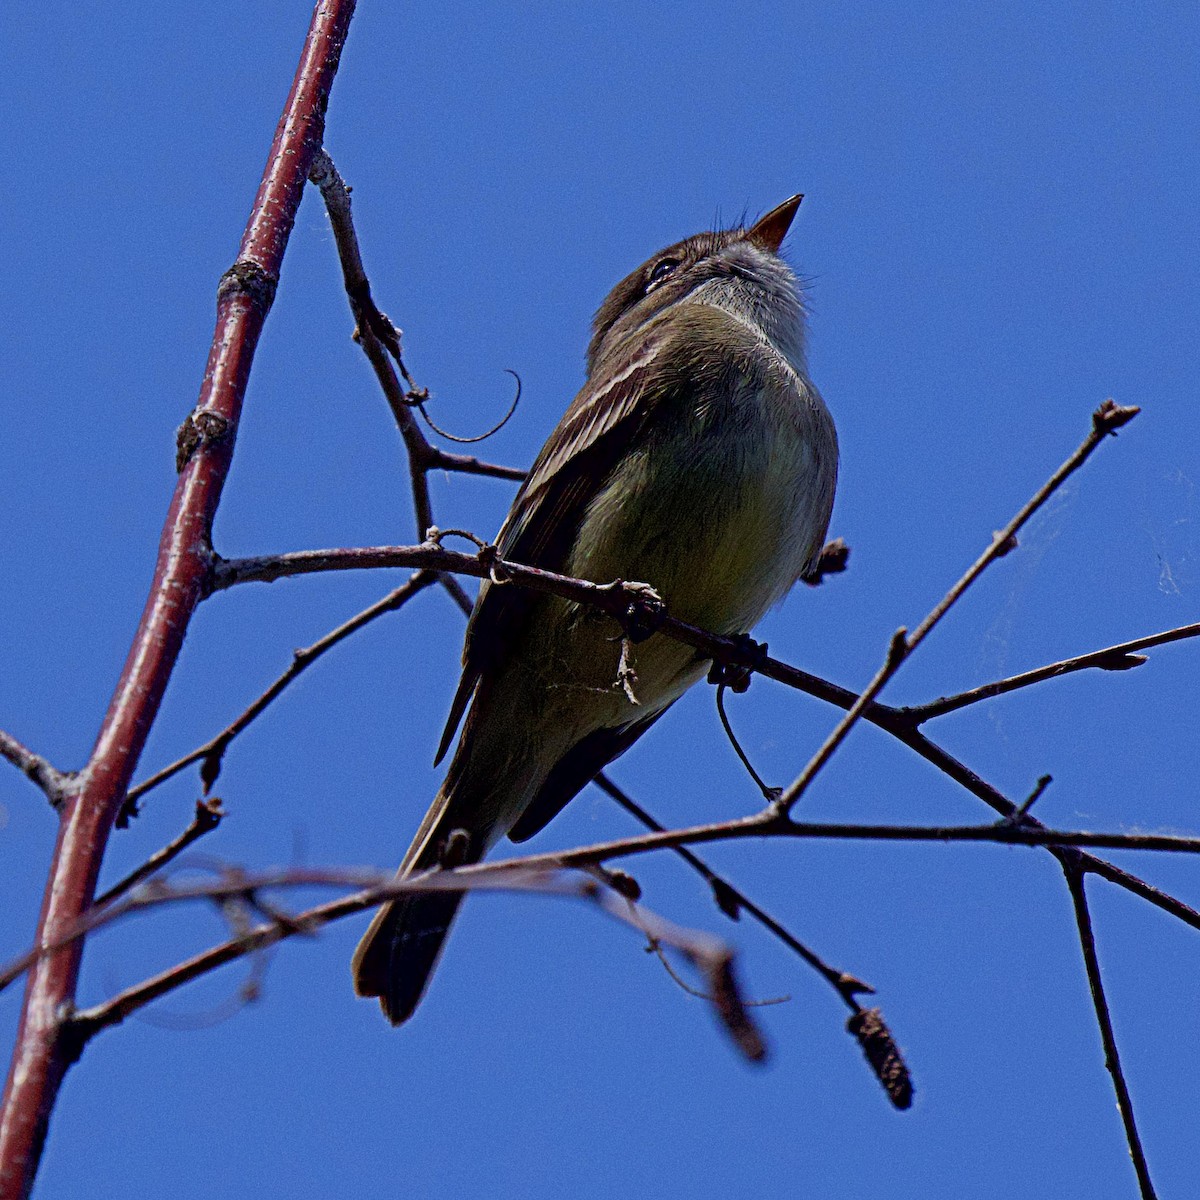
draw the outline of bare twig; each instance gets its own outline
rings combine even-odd
[[[903,628],[894,633],[883,663],[876,675],[838,724],[801,773],[776,801],[776,809],[784,815],[789,812],[900,666],[917,648],[971,585],[993,561],[1008,554],[1015,544],[1016,534],[1071,475],[1083,465],[1103,440],[1129,421],[1140,411],[1136,406],[1122,407],[1107,399],[1093,414],[1091,431],[1074,453],[1058,468],[1002,530],[994,534],[992,542],[927,615],[910,635]]]
[[[470,597],[454,575],[443,572],[438,579],[451,599],[464,615],[469,616],[473,608],[473,602]]]
[[[1111,671],[1127,670],[1141,665],[1147,660],[1138,651],[1200,636],[1200,623],[1194,623],[1121,643],[1047,665],[921,705],[898,710],[919,726],[929,720],[977,703],[1071,673],[1087,669],[1099,669]]]
[[[1111,1076],[1130,1154],[1138,1181],[1142,1200],[1155,1200],[1156,1194],[1150,1178],[1148,1165],[1136,1125],[1131,1098],[1120,1061],[1119,1052],[1103,984],[1085,889],[1085,876],[1088,872],[1069,856],[1063,856],[1062,865],[1071,894],[1079,938],[1097,1022],[1104,1047],[1105,1065]]]
[[[1020,821],[1026,818],[1033,806],[1040,798],[1052,781],[1052,776],[1045,774],[1037,780],[1035,786],[1009,819],[1016,821]]]
[[[743,748],[733,729],[725,707],[724,698],[727,682],[722,678],[717,682],[716,699],[716,706],[719,718],[728,740],[745,769],[766,801],[772,803],[779,798],[782,788],[767,785],[756,769]]]
[[[484,578],[499,566],[511,581],[599,607],[619,621],[627,614],[630,598],[610,585],[600,585],[485,556],[461,554],[435,546],[426,545],[411,547],[375,547],[313,551],[218,562],[214,568],[214,587],[222,588],[245,582],[268,581],[312,572],[394,566],[422,567]],[[699,650],[716,660],[735,663],[846,710],[860,704],[861,698],[852,691],[773,658],[748,645],[744,639],[720,637],[661,613],[656,618],[657,630]],[[1010,818],[1017,806],[986,780],[924,735],[900,709],[874,701],[861,708],[862,718],[886,731],[1001,815]],[[1190,924],[1192,909],[1121,868],[1088,855],[1087,868]],[[471,603],[451,576],[443,573],[442,582],[467,612]],[[1040,827],[1030,818],[1025,823],[1028,828]]]
[[[211,739],[153,774],[128,792],[117,821],[119,827],[127,824],[131,817],[137,816],[137,801],[149,791],[165,782],[193,763],[201,762],[204,790],[208,791],[217,780],[223,756],[230,743],[267,709],[277,697],[323,654],[380,616],[397,610],[439,578],[434,572],[420,571],[380,600],[366,608],[308,647],[294,651],[292,663],[233,721]]]
[[[464,878],[455,869],[402,879],[379,872],[312,869],[288,869],[185,885],[159,885],[102,910],[93,910],[92,919],[74,933],[75,938],[134,912],[166,904],[197,900],[220,901],[244,899],[270,919],[265,923],[240,932],[228,941],[125,991],[104,1004],[76,1013],[69,1024],[78,1050],[100,1030],[119,1023],[136,1010],[224,964],[298,934],[307,935],[337,919],[370,908],[396,896],[424,890],[501,890],[580,898],[660,944],[676,949],[703,974],[715,1011],[739,1050],[752,1061],[762,1061],[766,1049],[741,996],[734,977],[732,951],[710,934],[675,926],[650,910],[599,884],[589,875],[575,879],[555,869],[527,871],[517,863],[506,871],[490,871],[487,876]],[[285,913],[256,899],[257,893],[273,889],[315,886],[360,889],[350,895],[297,914]]]
[[[356,324],[357,338],[376,375],[408,454],[417,530],[419,537],[434,523],[426,474],[436,468],[515,480],[524,479],[524,471],[441,450],[429,442],[413,415],[413,402],[425,394],[417,387],[402,358],[400,332],[374,303],[353,224],[349,190],[329,155],[323,149],[313,162],[309,177],[320,191],[328,213],[342,267],[345,289]]]
[[[63,789],[70,777],[54,767],[46,759],[32,751],[7,732],[0,730],[0,757],[11,763],[41,789],[53,806],[57,807],[61,804]]]
[[[472,456],[453,453],[434,446],[436,459],[428,469],[440,469],[462,473],[486,476],[516,482],[522,481],[527,473],[524,469],[485,461]]]
[[[377,307],[372,298],[352,221],[349,191],[328,154],[323,151],[313,159],[309,177],[319,188],[326,205],[343,271],[344,284],[356,324],[356,336],[376,375],[408,453],[417,532],[419,536],[434,522],[426,477],[426,467],[436,453],[417,423],[406,396],[415,386],[404,364],[400,349],[400,332]],[[395,373],[397,367],[404,379],[404,387]]]
[[[675,846],[673,851],[693,868],[711,887],[716,904],[724,914],[735,921],[743,910],[793,951],[828,982],[853,1012],[861,1011],[855,996],[875,992],[872,987],[851,975],[830,966],[785,927],[685,846]],[[602,773],[594,781],[608,796],[650,830],[663,832],[666,828]]]
[[[219,826],[225,814],[219,799],[211,798],[196,801],[194,817],[189,826],[173,840],[154,854],[137,868],[96,898],[94,907],[102,907],[112,902],[167,865],[192,844]]]

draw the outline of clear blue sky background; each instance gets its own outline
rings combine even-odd
[[[811,283],[813,372],[838,420],[844,459],[833,531],[853,545],[852,571],[814,593],[803,588],[761,626],[774,653],[852,687],[869,679],[895,626],[914,622],[1085,432],[1091,410],[1108,395],[1145,412],[1073,482],[896,681],[888,698],[913,703],[1070,654],[1198,618],[1196,277],[1199,23],[1194,5],[909,3],[399,5],[365,1],[353,27],[330,108],[328,146],[350,182],[376,296],[405,331],[409,361],[445,427],[478,433],[505,409],[511,367],[524,379],[523,407],[485,454],[525,465],[579,385],[590,314],[613,282],[663,243],[805,191],[789,254]],[[702,1004],[679,991],[629,932],[562,901],[473,900],[420,1017],[399,1033],[351,995],[346,964],[364,919],[275,954],[260,1004],[213,1023],[241,976],[233,969],[98,1040],[68,1079],[52,1129],[38,1196],[397,1197],[1128,1197],[1136,1194],[1087,996],[1063,880],[1048,855],[1017,849],[818,843],[714,848],[708,856],[834,963],[872,982],[916,1076],[914,1110],[893,1113],[859,1058],[835,996],[755,926],[725,923],[700,883],[672,860],[635,867],[656,909],[732,939],[751,995],[792,999],[760,1013],[774,1052],[765,1070],[737,1061]],[[173,432],[194,402],[211,333],[215,283],[233,258],[310,13],[306,3],[203,5],[12,5],[0,19],[4,159],[0,477],[0,723],[65,768],[84,762],[141,608],[173,479]],[[333,653],[235,746],[218,787],[231,815],[204,853],[241,865],[396,862],[438,781],[428,765],[455,681],[462,620],[433,592]],[[322,207],[307,197],[256,365],[215,543],[225,555],[414,539],[401,448],[351,330]],[[1038,813],[1057,826],[1197,831],[1196,646],[1176,645],[1131,674],[1084,674],[944,720],[930,731],[1013,798],[1053,773]],[[1200,937],[1111,887],[1093,887],[1099,944],[1149,1154],[1163,1198],[1194,1195],[1200,1110]],[[202,608],[143,762],[143,774],[211,735],[308,643],[397,582],[365,574],[246,588]],[[701,688],[613,771],[659,818],[675,824],[750,812],[757,804]],[[988,811],[875,730],[860,729],[805,799],[803,817],[909,823],[987,820]],[[55,826],[39,794],[7,767],[0,780],[0,954],[29,943]],[[203,911],[134,922],[91,943],[81,997],[91,1003],[222,935],[216,919]],[[772,782],[789,781],[836,718],[822,705],[761,680],[731,707],[751,755]],[[104,876],[110,882],[185,825],[199,785],[192,774],[156,795],[132,830],[115,836]],[[492,535],[512,487],[455,477],[435,481],[438,521]],[[545,849],[632,832],[631,821],[591,790],[534,844]],[[1120,861],[1200,905],[1198,865],[1142,855]],[[19,1010],[16,989],[0,998],[6,1042]]]

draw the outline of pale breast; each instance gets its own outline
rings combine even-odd
[[[694,388],[674,411],[664,412],[640,445],[627,454],[591,503],[579,532],[568,569],[599,581],[617,577],[648,582],[659,590],[674,615],[719,633],[745,633],[786,592],[819,552],[829,523],[838,451],[831,418],[811,384],[771,349],[734,332],[732,354],[727,341],[719,386]]]

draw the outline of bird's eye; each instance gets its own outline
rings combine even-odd
[[[647,278],[646,291],[648,292],[663,283],[680,265],[680,260],[672,257],[666,257],[655,263]]]

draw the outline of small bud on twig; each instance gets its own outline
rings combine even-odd
[[[1139,406],[1119,406],[1113,399],[1107,398],[1092,415],[1093,429],[1098,433],[1114,434],[1116,430],[1130,421],[1141,411]]]

